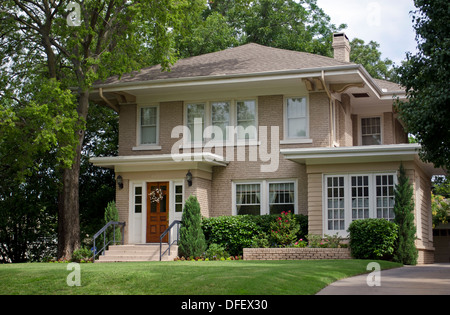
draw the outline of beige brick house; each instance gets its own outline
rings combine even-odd
[[[421,262],[432,262],[434,249],[432,232],[430,190],[431,176],[442,172],[419,159],[417,145],[409,143],[401,122],[393,110],[393,97],[405,98],[405,92],[395,83],[373,79],[362,66],[349,62],[350,45],[344,33],[334,34],[335,58],[250,44],[218,52],[180,60],[167,72],[161,72],[159,65],[128,75],[111,78],[95,87],[92,100],[109,105],[119,112],[119,156],[91,158],[91,162],[96,166],[113,168],[121,183],[117,188],[116,199],[121,221],[126,221],[125,241],[129,244],[159,242],[159,234],[174,220],[180,220],[184,201],[190,194],[198,196],[203,216],[252,214],[261,215],[289,210],[309,216],[309,233],[346,235],[351,220],[375,217],[393,220],[393,191],[399,167],[402,162],[414,186],[416,206],[417,245]],[[152,197],[161,201],[152,203]]]

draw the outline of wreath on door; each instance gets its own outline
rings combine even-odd
[[[152,193],[149,194],[151,202],[159,203],[164,197],[163,192],[161,189],[157,188],[154,190],[150,192]]]

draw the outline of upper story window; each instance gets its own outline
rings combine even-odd
[[[238,129],[237,132],[237,136],[238,140],[256,140],[256,102],[253,100],[248,100],[244,101],[237,101],[237,125]]]
[[[362,145],[378,145],[382,144],[381,125],[381,117],[372,117],[370,118],[362,118],[361,121],[361,129]]]
[[[291,139],[308,137],[308,121],[307,102],[305,97],[298,97],[294,98],[286,98],[286,130],[287,138]]]
[[[247,100],[230,100],[186,103],[185,108],[185,119],[186,125],[191,133],[190,140],[186,141],[186,145],[204,143],[202,142],[212,140],[220,142],[224,140],[224,144],[231,144],[235,141],[252,140],[257,140],[257,103],[255,99]]]
[[[142,107],[140,110],[140,145],[156,145],[158,142],[158,125],[159,121],[158,116],[158,106],[151,106],[147,107]]]
[[[229,136],[226,127],[231,125],[230,116],[230,103],[232,102],[226,101],[220,102],[211,102],[211,114],[212,126],[216,127],[221,130],[220,134],[215,133],[215,140],[228,140]]]
[[[203,142],[203,133],[205,125],[206,109],[206,103],[198,103],[196,104],[187,104],[187,126],[191,133],[191,142]]]

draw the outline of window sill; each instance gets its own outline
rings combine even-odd
[[[157,145],[140,145],[142,146],[133,147],[132,150],[135,151],[157,151],[162,149],[162,147]]]
[[[312,144],[313,142],[313,140],[308,138],[299,138],[297,139],[288,139],[282,140],[281,139],[280,144]]]

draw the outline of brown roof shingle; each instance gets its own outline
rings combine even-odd
[[[170,72],[161,72],[161,68],[159,65],[150,67],[128,74],[123,75],[120,79],[117,75],[108,79],[101,84],[115,84],[122,83],[143,82],[157,80],[199,77],[233,75],[259,73],[278,71],[308,69],[352,64],[327,57],[303,52],[293,51],[263,46],[258,44],[250,43],[241,46],[203,55],[178,60],[171,68]]]

